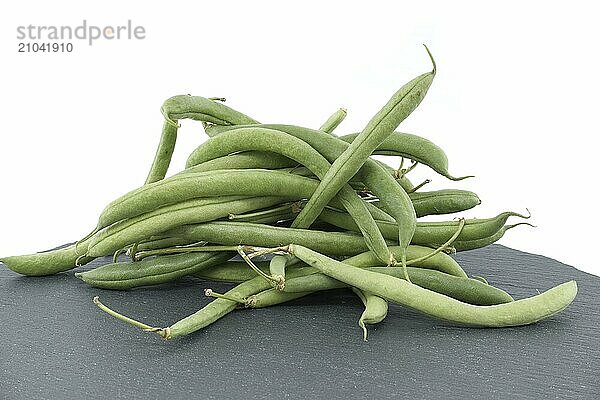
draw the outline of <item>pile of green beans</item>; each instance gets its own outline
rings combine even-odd
[[[423,192],[425,183],[413,184],[408,175],[419,163],[452,182],[471,177],[451,175],[444,150],[421,136],[394,131],[423,101],[436,75],[436,65],[427,48],[434,68],[403,85],[359,133],[337,136],[334,132],[348,114],[343,108],[333,113],[318,129],[284,124],[264,124],[223,104],[226,99],[184,95],[168,98],[160,109],[165,119],[158,148],[144,184],[114,200],[101,212],[92,232],[64,249],[0,259],[10,269],[26,276],[44,276],[75,269],[99,257],[107,262],[91,270],[79,269],[74,275],[90,286],[110,290],[127,290],[161,284],[191,276],[204,282],[226,282],[236,285],[223,294],[206,287],[205,295],[215,298],[203,308],[167,327],[154,327],[117,313],[94,297],[94,304],[112,316],[169,340],[204,328],[236,309],[267,307],[330,290],[351,290],[365,307],[356,315],[363,339],[367,341],[367,327],[385,320],[391,302],[452,323],[482,327],[505,327],[531,324],[557,314],[572,302],[578,290],[575,281],[566,282],[535,296],[517,300],[480,277],[469,277],[453,257],[452,253],[485,247],[499,240],[507,230],[528,222],[507,223],[510,218],[527,219],[531,216],[509,211],[484,219],[449,218],[445,221],[420,220],[423,216],[457,214],[481,204],[480,198],[471,191],[448,188]],[[190,153],[184,170],[166,178],[181,119],[200,121],[209,138]],[[375,155],[401,160],[398,169],[371,157]],[[131,260],[120,261],[118,256],[125,253]]]

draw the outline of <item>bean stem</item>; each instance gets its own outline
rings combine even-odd
[[[406,265],[412,265],[426,260],[447,249],[458,237],[461,233],[465,225],[465,218],[460,218],[458,228],[454,235],[446,242],[434,250],[430,253],[424,256],[414,259],[407,261]]]
[[[275,287],[279,289],[279,290],[283,290],[285,283],[285,278],[280,275],[272,276],[265,273],[252,262],[251,257],[249,257],[241,246],[237,250],[238,253],[242,258],[258,275],[262,277],[269,282]]]
[[[205,296],[216,298],[219,298],[235,302],[246,305],[246,300],[241,300],[228,295],[218,293],[209,288],[206,288],[204,292]]]
[[[153,327],[136,320],[123,315],[111,309],[105,305],[100,301],[98,295],[93,298],[94,305],[95,303],[101,310],[114,317],[129,324],[137,327],[145,331],[149,332],[153,332],[158,334],[167,340],[170,336],[170,332],[169,328],[159,328]]]
[[[201,252],[224,251],[238,251],[239,246],[201,246],[179,247],[174,247],[151,250],[141,251],[134,255],[135,259],[138,261],[150,256],[159,255],[175,254],[191,252]]]

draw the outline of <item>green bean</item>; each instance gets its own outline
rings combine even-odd
[[[503,212],[495,217],[484,219],[469,219],[465,221],[465,226],[457,240],[459,242],[483,239],[494,235],[500,231],[508,218],[512,216],[517,216],[523,218],[529,218],[519,213],[511,212]],[[456,231],[460,221],[444,221],[442,222],[418,222],[411,243],[421,245],[436,247],[440,244],[446,242]],[[344,229],[355,231],[358,229],[354,224],[351,218],[345,213],[325,208],[319,218],[326,222]],[[386,221],[376,221],[379,228],[385,238],[392,239],[396,237],[396,229],[394,224]]]
[[[30,276],[43,276],[50,275],[76,268],[76,261],[81,265],[93,260],[93,257],[80,257],[76,250],[76,246],[73,244],[66,247],[59,249],[25,255],[11,256],[1,258],[0,262],[4,263],[11,270],[20,274]],[[87,241],[82,243],[87,244]]]
[[[417,217],[430,215],[449,214],[467,210],[481,204],[481,199],[474,193],[466,190],[448,189],[426,192],[418,192],[410,193],[409,196],[414,206]]]
[[[104,210],[99,218],[96,230],[104,228],[118,221],[143,214],[163,206],[201,197],[214,197],[234,195],[247,196],[275,196],[301,199],[310,196],[317,187],[318,181],[283,172],[258,169],[246,169],[244,170],[224,170],[193,173],[175,176],[141,187],[130,192],[110,203]]]
[[[534,323],[552,316],[565,309],[575,298],[577,291],[577,284],[573,280],[554,287],[543,293],[532,297],[498,305],[486,306],[478,306],[465,303],[394,277],[371,271],[367,271],[338,262],[305,247],[296,245],[289,245],[289,252],[323,273],[354,287],[367,291],[384,298],[436,318],[461,324],[484,327],[504,327],[525,325]]]
[[[332,165],[315,149],[303,141],[293,136],[277,130],[258,127],[250,127],[237,129],[223,133],[210,139],[194,150],[187,160],[186,167],[190,167],[211,159],[240,151],[254,150],[275,152],[284,155],[305,166],[320,178],[325,177]],[[383,260],[391,260],[384,240],[366,206],[349,185],[345,184],[333,193],[348,211],[356,223],[370,248]],[[300,222],[297,217],[291,227],[305,229],[311,225],[314,220]],[[314,197],[314,192],[310,198]],[[334,195],[328,201],[333,199]]]
[[[467,275],[457,262],[451,257],[443,253],[439,253],[422,261],[414,263],[413,260],[422,258],[428,255],[432,252],[431,248],[415,245],[409,245],[406,252],[407,259],[407,263],[416,267],[430,269],[434,269],[447,274],[459,277],[467,277]],[[343,262],[356,267],[368,267],[380,265],[384,265],[376,259],[370,251],[345,259]],[[401,248],[397,246],[392,246],[388,249],[395,255],[400,254]]]
[[[106,289],[123,290],[143,286],[155,285],[169,282],[184,276],[193,274],[210,267],[220,265],[235,254],[226,252],[193,253],[165,256],[147,259],[137,262],[120,262],[103,265],[92,270],[76,273],[75,276],[92,286]]]
[[[176,121],[182,119],[192,119],[225,125],[234,124],[250,124],[257,123],[257,121],[218,102],[198,96],[181,95],[169,98],[163,104],[161,111],[165,118],[161,137],[157,151],[146,181],[146,184],[158,181],[164,178],[168,169],[176,143],[178,126]]]
[[[414,161],[428,166],[439,174],[451,180],[456,181],[462,180],[473,176],[454,177],[450,174],[448,168],[448,160],[444,151],[432,142],[422,137],[415,135],[406,133],[394,132],[374,150],[373,154],[399,156],[411,159]],[[339,137],[340,139],[350,143],[354,141],[358,134],[351,134]]]
[[[231,213],[244,212],[278,204],[282,201],[282,197],[260,197],[242,198],[233,196],[231,197],[193,199],[159,208],[145,214],[117,222],[99,231],[90,239],[86,255],[99,257],[111,254],[118,250],[157,234],[169,229],[188,224],[206,222],[226,217]]]
[[[458,240],[453,243],[452,246],[456,251],[464,251],[476,249],[485,247],[501,239],[506,232],[507,231],[517,226],[524,225],[535,227],[529,223],[525,222],[521,222],[514,224],[506,225],[502,227],[496,232],[492,235],[482,238],[470,240]]]
[[[219,102],[199,96],[181,95],[177,95],[166,100],[161,107],[161,112],[167,121],[176,126],[178,120],[185,119],[189,119],[223,125],[232,125],[257,124],[258,122],[250,117],[231,108]]]
[[[321,177],[321,182],[307,204],[293,222],[291,227],[308,226],[316,220],[323,209],[337,193],[361,168],[369,158],[373,152],[420,103],[424,97],[435,75],[435,64],[431,57],[434,67],[432,71],[421,75],[406,84],[396,92],[388,102],[369,122],[362,132],[355,138],[347,149],[335,160],[325,176]],[[403,218],[397,219],[398,229],[398,240],[401,246],[406,248],[410,242],[413,234],[416,220],[414,209],[410,205],[405,211]],[[401,260],[404,264],[404,256]]]
[[[96,296],[93,301],[104,311],[116,318],[149,332],[153,332],[166,339],[170,339],[186,335],[203,328],[211,324],[235,309],[240,302],[223,298],[217,298],[195,313],[181,320],[166,328],[158,328],[150,326],[120,314],[102,304]],[[261,277],[257,277],[240,284],[223,295],[225,297],[240,299],[245,299],[270,288],[270,283],[265,280]],[[311,273],[314,270],[310,268],[300,268],[290,272],[291,277],[303,276],[303,274]]]
[[[162,233],[165,235],[179,237],[193,241],[205,241],[225,245],[249,244],[261,247],[273,247],[295,243],[300,243],[315,249],[323,253],[331,255],[353,255],[361,253],[369,249],[362,236],[351,233],[329,232],[290,228],[275,227],[266,225],[231,221],[223,222],[216,221],[201,224],[181,226]]]
[[[370,293],[357,288],[352,288],[352,290],[361,300],[365,307],[363,312],[359,320],[358,324],[363,331],[363,340],[367,341],[368,334],[366,325],[376,324],[384,320],[388,312],[388,304],[386,300]]]
[[[340,108],[327,119],[319,129],[321,131],[332,134],[332,133],[347,116],[347,110],[344,108]]]
[[[453,298],[469,304],[478,305],[491,305],[507,303],[515,300],[509,294],[502,290],[474,279],[449,275],[439,271],[412,267],[407,267],[410,278],[414,284],[424,288]],[[285,292],[294,292],[317,291],[336,289],[348,287],[347,284],[322,273],[316,273],[306,276],[290,279],[286,283]],[[403,269],[399,267],[367,267],[362,270],[375,272],[405,280]],[[351,266],[345,260],[343,264]]]
[[[466,220],[465,227],[456,241],[467,241],[479,239],[492,235],[499,231],[504,225],[509,217],[530,218],[517,212],[503,212],[494,217],[483,219],[470,219]],[[444,221],[440,222],[419,222],[413,239],[415,244],[440,243],[445,242],[455,231],[460,221]]]

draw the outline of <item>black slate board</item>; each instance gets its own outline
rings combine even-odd
[[[173,284],[121,292],[90,288],[73,276],[73,271],[43,278],[23,278],[0,265],[0,321],[2,325],[0,365],[0,399],[103,399],[112,397],[136,399],[209,398],[390,398],[557,398],[600,399],[599,298],[600,278],[541,256],[524,253],[498,245],[487,248],[458,254],[457,258],[468,274],[482,275],[517,298],[533,295],[570,279],[578,280],[579,294],[573,304],[561,314],[536,325],[503,329],[480,329],[455,327],[392,304],[386,321],[369,329],[369,342],[363,342],[357,320],[361,312],[361,303],[351,292],[337,291],[266,309],[236,311],[203,331],[169,342],[131,327],[102,313],[90,300],[97,294],[107,304],[126,314],[156,326],[165,326],[195,311],[209,301],[202,293],[206,283],[189,277]],[[211,283],[210,287],[222,292],[232,285]]]

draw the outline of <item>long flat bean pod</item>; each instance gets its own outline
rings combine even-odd
[[[498,305],[486,306],[471,305],[421,287],[398,278],[371,271],[367,271],[341,263],[302,246],[290,245],[289,252],[323,273],[347,284],[370,292],[384,298],[436,318],[460,324],[483,327],[505,327],[531,324],[553,316],[566,308],[575,298],[577,291],[577,285],[575,281],[570,281],[552,288],[541,294],[532,297]]]
[[[240,283],[252,279],[256,277],[256,272],[250,268],[248,266],[245,262],[235,261],[227,261],[213,267],[201,270],[192,274],[192,276],[208,281],[212,281],[236,283]],[[269,262],[255,262],[253,263],[262,271],[269,274]]]
[[[276,305],[301,298],[314,293],[309,291],[307,292],[299,292],[295,293],[283,292],[274,288],[272,288],[258,293],[254,295],[248,297],[246,301],[246,307],[253,308],[263,308],[272,306]]]

